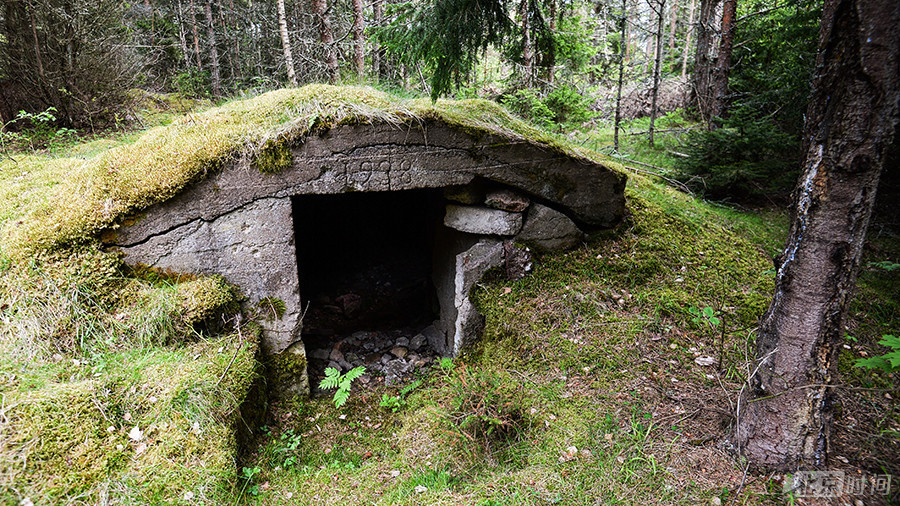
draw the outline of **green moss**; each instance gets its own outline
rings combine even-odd
[[[187,324],[193,325],[220,314],[235,314],[239,309],[237,304],[238,296],[235,287],[227,283],[223,277],[214,275],[182,283],[177,285],[176,290],[180,299],[182,309],[180,313]]]
[[[268,140],[257,155],[253,165],[261,172],[267,174],[276,174],[290,167],[293,163],[294,158],[290,148],[286,143]]]
[[[284,301],[274,297],[266,297],[257,302],[257,308],[260,314],[264,319],[269,320],[281,319],[284,315],[287,309]]]

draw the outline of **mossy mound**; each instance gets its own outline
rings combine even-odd
[[[85,158],[65,158],[17,157],[3,161],[0,167],[0,254],[17,258],[39,251],[83,241],[127,215],[172,197],[192,182],[237,157],[249,157],[263,171],[276,172],[287,163],[284,146],[315,132],[340,125],[382,122],[398,124],[434,119],[459,127],[475,135],[496,134],[515,140],[526,140],[575,156],[586,156],[576,148],[559,143],[541,131],[515,118],[497,104],[481,100],[447,101],[403,100],[370,88],[310,85],[301,88],[276,90],[250,99],[236,101],[199,113],[185,115],[169,125],[148,130],[133,142],[115,147]]]

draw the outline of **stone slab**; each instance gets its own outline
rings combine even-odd
[[[519,232],[522,226],[523,219],[521,214],[483,207],[454,205],[450,204],[446,206],[444,225],[459,231],[475,234],[489,235],[512,236]]]

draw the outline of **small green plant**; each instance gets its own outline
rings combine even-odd
[[[900,338],[893,335],[884,335],[878,343],[891,349],[891,351],[883,355],[868,358],[858,359],[855,365],[857,367],[862,367],[868,369],[880,369],[886,373],[890,373],[900,371]]]
[[[395,396],[393,395],[383,394],[380,403],[381,407],[389,408],[391,411],[395,413],[401,409],[406,405],[405,397],[413,390],[423,383],[421,380],[417,380],[407,385],[400,390],[399,394]]]
[[[445,372],[448,372],[454,368],[453,359],[450,357],[443,357],[439,359],[438,364],[441,370]]]
[[[717,316],[717,312],[712,307],[706,306],[701,309],[694,306],[688,307],[688,311],[692,316],[692,323],[698,324],[705,323],[712,327],[718,327],[722,321]]]
[[[259,485],[254,483],[254,479],[262,470],[258,467],[243,467],[239,478],[244,481],[240,495],[242,495],[246,492],[253,496],[259,495]]]
[[[347,401],[349,397],[352,382],[364,374],[367,369],[363,366],[359,366],[342,375],[337,369],[330,367],[325,370],[325,377],[320,383],[319,387],[326,390],[337,389],[334,394],[333,399],[335,406],[339,408],[343,406]]]

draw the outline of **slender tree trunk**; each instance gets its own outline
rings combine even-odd
[[[277,6],[279,22],[279,30],[283,48],[283,52],[288,80],[291,86],[298,86],[291,49],[291,45],[288,30],[285,9],[284,0],[277,0]]]
[[[549,11],[549,26],[551,34],[555,37],[556,36],[558,9],[558,4],[557,0],[550,0]],[[552,88],[555,78],[555,61],[554,64],[549,65],[547,69],[547,80],[548,86]]]
[[[207,23],[208,35],[209,52],[211,72],[211,81],[214,97],[221,97],[221,86],[220,66],[215,29],[215,24],[212,9],[212,0],[207,0],[204,7],[205,14]]]
[[[719,126],[719,119],[726,114],[729,75],[735,30],[736,0],[725,0],[724,5],[721,28],[722,33],[717,64],[713,74],[712,91],[713,95],[712,106],[710,112],[710,122],[709,127],[713,129]]]
[[[362,81],[364,77],[364,69],[365,65],[364,52],[364,34],[365,20],[362,0],[353,0],[354,21],[353,28],[354,54],[354,61],[358,80]]]
[[[532,38],[528,6],[529,0],[521,0],[519,7],[519,12],[522,22],[523,44],[523,54],[522,52],[524,67],[524,86],[529,88],[533,86],[534,66],[534,62]]]
[[[674,52],[675,48],[676,38],[676,34],[677,22],[679,6],[679,1],[675,0],[670,12],[670,19],[669,28],[670,26],[668,45],[670,54]]]
[[[337,56],[334,46],[334,39],[327,7],[326,0],[313,0],[313,5],[319,28],[320,38],[323,47],[326,67],[326,71],[329,82],[336,83],[338,79],[339,70]]]
[[[374,79],[377,81],[379,80],[383,71],[383,53],[380,46],[377,42],[373,45],[372,52],[372,58]],[[380,27],[382,22],[383,14],[383,0],[374,0],[373,5],[373,19],[375,26]]]
[[[199,42],[198,26],[195,9],[194,0],[190,0],[189,6],[194,47],[196,58],[197,68],[199,71],[203,71],[201,54]]]
[[[697,27],[697,45],[690,102],[698,111],[701,118],[705,121],[709,118],[709,114],[712,106],[711,80],[714,58],[711,53],[715,47],[714,43],[716,36],[715,15],[720,0],[700,0],[700,9]]]
[[[661,67],[663,47],[664,27],[665,0],[659,0],[657,4],[658,6],[658,19],[656,35],[656,54],[653,73],[653,81],[649,133],[649,144],[652,148],[654,144],[655,121],[658,111],[658,94],[661,77]]]
[[[627,55],[627,0],[622,0],[621,11],[618,21],[621,38],[620,45],[620,52],[618,66],[618,75],[616,99],[615,119],[614,124],[614,149],[617,153],[619,149],[619,134],[621,118],[621,103],[624,74],[624,68]]]
[[[144,0],[145,7],[149,10],[150,14],[151,27],[150,36],[150,40],[151,46],[156,46],[155,31],[155,10],[153,4],[148,0]]]
[[[219,20],[222,30],[224,53],[227,61],[229,72],[232,82],[234,82],[236,75],[234,60],[232,56],[230,40],[232,34],[229,24],[226,20],[226,18],[222,1],[220,0],[218,4]]]
[[[185,68],[189,69],[192,63],[191,60],[191,54],[187,44],[186,34],[184,28],[184,21],[182,0],[178,0],[177,5],[177,20],[179,32],[179,40],[185,62]]]
[[[804,170],[795,193],[795,204],[789,236],[778,267],[774,297],[760,324],[754,373],[750,379],[750,388],[739,401],[736,440],[740,450],[755,467],[786,471],[825,467],[829,457],[832,400],[843,322],[856,279],[869,220],[884,159],[892,140],[897,119],[900,88],[900,39],[895,32],[900,23],[900,3],[895,0],[825,0],[813,90],[806,117]]]
[[[695,0],[691,0],[689,11],[689,19],[686,37],[686,39],[682,56],[682,71],[681,75],[683,81],[686,79],[687,72],[688,54],[690,53],[691,39],[694,29]]]

